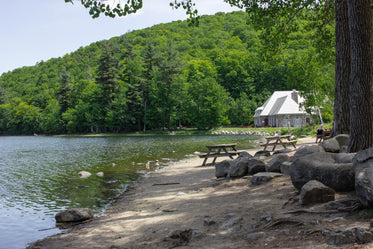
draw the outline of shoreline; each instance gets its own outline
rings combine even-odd
[[[250,185],[249,176],[234,180],[215,179],[215,167],[210,164],[201,167],[203,160],[196,155],[174,163],[139,179],[139,181],[129,185],[126,191],[119,196],[107,210],[105,215],[95,218],[91,221],[75,226],[69,231],[50,236],[29,245],[30,249],[56,248],[170,248],[179,246],[181,248],[248,248],[247,235],[250,231],[250,226],[258,220],[258,218],[269,213],[274,216],[278,215],[292,206],[284,208],[284,203],[288,199],[295,198],[296,192],[288,176],[277,178],[266,184],[254,187]],[[220,228],[228,216],[239,217],[241,226],[225,230]],[[297,149],[304,145],[315,145],[315,138],[311,137],[298,139]],[[184,231],[189,231],[194,234],[195,238],[187,243],[174,238],[175,236],[181,238]],[[305,248],[333,248],[323,244],[320,239],[314,238],[323,247],[307,247],[307,243],[301,240],[299,245]],[[270,247],[270,243],[258,242],[249,248],[279,248],[277,247]],[[261,148],[244,150],[252,155]],[[205,225],[209,220],[213,221],[211,225]],[[282,241],[284,244],[288,240],[285,236]],[[218,158],[217,162],[224,160],[226,158]],[[297,245],[296,241],[291,241],[293,246]],[[338,198],[342,198],[345,194],[341,194]],[[292,248],[283,244],[284,248]]]

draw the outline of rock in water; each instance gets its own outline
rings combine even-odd
[[[86,171],[80,171],[79,173],[78,171],[78,176],[81,178],[87,178],[92,175],[90,174],[92,173],[90,173]]]
[[[76,222],[78,222],[86,220],[93,218],[93,212],[91,209],[87,208],[71,208],[73,209],[68,209],[60,212],[55,215],[55,219],[57,223]]]

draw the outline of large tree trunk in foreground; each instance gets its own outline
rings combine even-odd
[[[372,89],[373,75],[372,66],[373,61],[371,40],[372,32],[372,19],[370,9],[370,0],[348,0],[349,26],[350,33],[351,53],[350,103],[350,135],[349,152],[356,152],[373,146],[373,96]]]
[[[335,0],[335,43],[336,41],[335,50],[336,54],[335,61],[335,88],[334,111],[334,119],[333,136],[340,134],[349,134],[350,128],[350,106],[349,102],[350,88],[350,72],[351,68],[350,59],[351,61],[350,52],[350,37],[349,32],[348,11],[347,0]]]

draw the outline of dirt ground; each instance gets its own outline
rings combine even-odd
[[[30,248],[90,248],[184,248],[222,248],[226,249],[251,248],[373,248],[373,243],[361,245],[353,244],[338,246],[327,245],[328,238],[323,231],[347,228],[355,225],[369,227],[370,219],[360,219],[358,215],[344,212],[335,213],[323,212],[291,212],[298,209],[319,210],[322,204],[306,207],[300,206],[298,200],[299,193],[293,186],[289,176],[278,177],[263,185],[252,186],[250,182],[250,176],[235,180],[216,179],[214,166],[210,165],[202,167],[202,159],[195,156],[153,173],[134,184],[108,210],[106,215],[77,226],[65,233],[54,235],[34,243]],[[298,146],[302,145],[314,144],[314,138],[307,138],[299,141]],[[352,196],[355,193],[337,193],[336,200]],[[254,154],[255,150],[249,150],[250,154]]]

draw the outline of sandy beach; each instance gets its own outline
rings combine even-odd
[[[321,213],[294,214],[287,212],[295,209],[300,208],[297,200],[298,192],[293,186],[289,176],[278,177],[265,184],[256,186],[251,185],[249,176],[234,180],[220,179],[215,178],[215,169],[213,165],[201,166],[203,159],[195,156],[176,163],[158,171],[153,172],[128,188],[107,211],[106,215],[76,226],[67,232],[48,237],[33,244],[29,248],[90,248],[233,248],[372,248],[373,244],[359,245],[355,244],[342,247],[327,245],[327,239],[323,234],[323,229],[332,229],[356,225],[363,226],[369,226],[369,220],[358,219],[356,215],[349,215],[339,216],[335,214]],[[315,144],[315,138],[306,138],[298,140],[297,147]],[[272,223],[277,220],[277,224],[266,226],[260,225],[264,219],[270,219]],[[353,195],[355,193],[337,193],[336,200]],[[247,150],[252,155],[261,148]],[[286,220],[290,222],[280,222]]]

